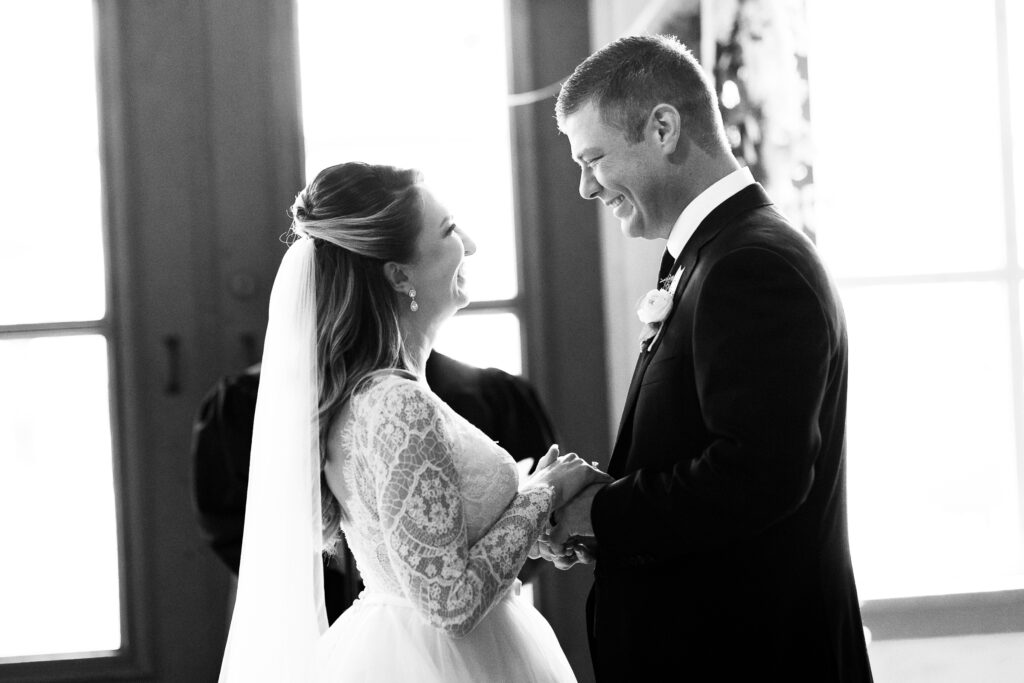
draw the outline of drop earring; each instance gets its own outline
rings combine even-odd
[[[416,296],[416,290],[413,288],[409,290],[408,294],[411,300],[409,305],[410,311],[415,312],[419,310],[419,306],[415,298]]]

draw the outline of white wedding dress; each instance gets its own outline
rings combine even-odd
[[[346,512],[341,526],[365,584],[365,590],[318,641],[316,667],[320,681],[512,682],[576,680],[549,624],[529,603],[519,597],[516,577],[550,510],[550,490],[535,488],[520,493],[517,468],[511,456],[446,405],[423,384],[396,374],[382,374],[370,380],[351,400],[329,430],[330,462],[324,473]]]

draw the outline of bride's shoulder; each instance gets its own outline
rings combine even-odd
[[[420,406],[438,409],[441,402],[426,385],[410,372],[397,370],[377,371],[368,376],[352,397],[352,404],[364,407],[371,407],[376,413],[397,411],[402,412],[411,407]]]

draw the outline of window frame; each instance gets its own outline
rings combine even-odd
[[[862,618],[875,641],[1005,633],[1024,632],[1024,589],[979,593],[972,593],[869,600],[862,606]]]

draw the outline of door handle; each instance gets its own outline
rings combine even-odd
[[[176,335],[168,335],[163,338],[163,344],[165,349],[167,360],[167,380],[165,384],[164,391],[164,395],[177,395],[181,393],[180,369],[180,338]]]

